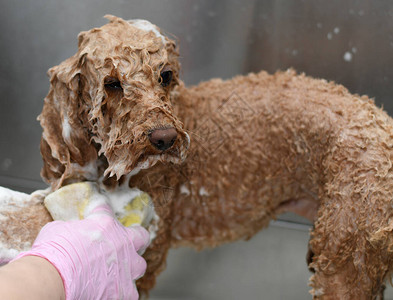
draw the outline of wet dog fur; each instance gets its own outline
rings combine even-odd
[[[250,238],[282,212],[292,211],[305,217],[314,223],[310,241],[309,267],[315,272],[310,281],[314,299],[373,299],[380,297],[384,281],[390,277],[393,264],[393,171],[392,167],[393,143],[393,120],[367,97],[350,94],[344,87],[322,80],[314,79],[290,70],[272,75],[262,72],[224,81],[217,78],[188,89],[179,79],[178,51],[174,41],[163,35],[158,28],[145,21],[127,21],[108,15],[109,24],[80,34],[78,53],[49,71],[51,86],[39,119],[43,128],[41,150],[44,162],[42,176],[56,189],[72,182],[87,180],[104,182],[109,189],[122,184],[138,187],[151,195],[159,218],[157,236],[144,256],[148,264],[147,273],[138,282],[139,291],[146,294],[154,285],[156,277],[164,268],[168,248],[177,246],[214,247],[226,242]],[[153,130],[174,128],[178,135],[170,149],[158,150],[148,138]]]

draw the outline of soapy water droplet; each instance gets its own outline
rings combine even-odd
[[[186,37],[186,41],[189,43],[191,43],[193,39],[191,35],[187,35]]]
[[[352,53],[351,53],[347,51],[344,55],[343,58],[346,62],[348,62],[352,61],[353,56]]]
[[[10,170],[9,169],[11,166],[13,162],[12,161],[10,158],[5,158],[2,163],[1,165],[1,169],[4,171]]]

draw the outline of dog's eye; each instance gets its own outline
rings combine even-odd
[[[162,72],[161,71],[160,78],[160,82],[163,87],[164,87],[168,86],[171,82],[173,75],[172,71],[171,70],[167,70]]]
[[[122,88],[120,81],[118,80],[111,79],[111,80],[106,81],[104,85],[106,89],[113,90],[121,90]]]

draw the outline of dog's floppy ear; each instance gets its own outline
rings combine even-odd
[[[88,113],[91,108],[91,102],[89,94],[83,92],[83,86],[86,85],[86,81],[81,71],[85,63],[85,55],[75,55],[59,65],[52,68],[48,71],[50,78],[50,90],[44,101],[43,111],[38,118],[43,129],[41,144],[41,152],[44,164],[40,175],[55,189],[69,182],[94,179],[96,168],[90,164],[95,162],[97,158],[97,151],[92,143],[89,134],[90,130]]]

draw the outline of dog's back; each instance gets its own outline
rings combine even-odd
[[[179,197],[174,201],[172,235],[175,244],[193,245],[197,247],[213,246],[240,238],[249,238],[280,213],[291,210],[316,222],[310,244],[313,255],[311,268],[317,272],[312,281],[314,295],[322,294],[337,299],[352,299],[365,295],[376,295],[392,264],[391,245],[391,218],[393,211],[391,203],[393,189],[392,152],[393,120],[381,109],[377,108],[369,98],[350,94],[344,87],[331,83],[296,74],[290,70],[270,75],[264,72],[237,77],[227,81],[213,80],[188,89],[180,87],[179,96],[175,101],[180,118],[191,135],[191,147],[188,159],[183,168],[184,180],[179,185]],[[352,282],[346,282],[347,275],[357,279]]]

